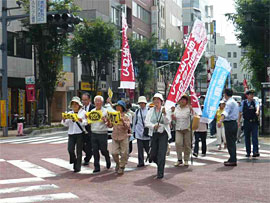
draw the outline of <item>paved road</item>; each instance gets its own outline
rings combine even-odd
[[[136,168],[137,163],[136,140],[134,143],[134,150],[129,159],[125,174],[122,176],[115,174],[113,168],[109,170],[103,169],[99,174],[93,174],[93,163],[88,167],[83,167],[81,172],[77,174],[73,173],[72,165],[68,164],[67,143],[67,137],[65,132],[42,136],[13,138],[0,140],[0,202],[84,202],[203,202],[270,202],[270,148],[268,143],[261,143],[260,148],[261,158],[249,159],[245,158],[245,151],[243,143],[238,144],[237,154],[239,162],[237,167],[224,167],[223,162],[228,159],[228,154],[226,150],[218,151],[215,143],[215,139],[207,139],[208,147],[207,156],[195,158],[189,167],[174,167],[173,164],[177,161],[174,143],[171,146],[171,152],[167,159],[165,173],[165,178],[162,180],[155,180],[156,168],[155,164],[150,164],[143,168]],[[102,157],[101,164],[105,169],[105,162]],[[109,141],[109,150],[110,146],[111,141]]]

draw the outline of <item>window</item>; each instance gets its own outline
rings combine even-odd
[[[135,3],[137,2],[132,2],[132,15],[142,20],[144,23],[149,24],[150,24],[150,12],[149,12],[137,4]]]
[[[120,11],[117,9],[113,7],[111,7],[111,22],[115,24],[116,25],[120,26]]]
[[[63,56],[63,71],[66,72],[71,72],[71,57],[69,56]]]
[[[164,19],[165,19],[165,11],[164,6],[161,6],[161,18]]]
[[[233,79],[237,79],[237,74],[233,74],[232,77],[233,75]]]
[[[231,58],[231,52],[228,52],[227,54],[228,58]]]
[[[32,46],[30,40],[30,39],[23,35],[25,34],[21,33],[17,35],[16,36],[16,53],[13,55],[18,57],[32,59]]]
[[[165,33],[165,29],[164,28],[160,28],[160,35],[161,39],[165,40],[166,38]]]
[[[137,8],[138,8],[137,4],[133,1],[132,4],[132,15],[136,17],[137,17],[137,11],[138,13]]]
[[[170,22],[173,26],[178,27],[176,26],[181,26],[181,23],[179,19],[173,15],[171,13],[170,18]]]
[[[9,32],[8,31],[8,35],[7,48],[8,56],[14,56],[15,52],[14,54],[14,47],[15,33]]]
[[[233,63],[233,68],[237,68],[237,63]]]
[[[233,52],[233,57],[236,58],[237,56],[237,52]]]

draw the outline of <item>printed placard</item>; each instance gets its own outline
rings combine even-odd
[[[74,113],[62,113],[62,118],[65,119],[70,119],[76,122],[80,120],[78,120],[78,115]]]
[[[88,112],[86,113],[87,117],[87,120],[89,124],[98,122],[102,122],[102,117],[103,115],[101,110],[96,110],[94,111]]]
[[[121,113],[118,111],[114,112],[108,112],[108,118],[113,125],[117,125],[122,124],[121,119]]]

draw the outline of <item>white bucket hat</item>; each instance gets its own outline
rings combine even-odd
[[[143,103],[147,104],[147,101],[145,96],[140,96],[138,99],[138,103]]]
[[[153,98],[154,101],[154,98],[158,98],[163,101],[164,101],[163,95],[159,93],[156,93]]]
[[[82,107],[83,105],[81,102],[80,98],[76,96],[74,96],[70,102],[69,106],[70,110],[72,108],[71,104],[73,103],[71,102],[76,102],[78,105]]]

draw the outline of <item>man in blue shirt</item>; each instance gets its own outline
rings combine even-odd
[[[246,92],[247,98],[246,100],[242,101],[239,117],[238,123],[239,123],[242,115],[243,115],[244,121],[244,133],[245,137],[246,153],[246,157],[250,157],[251,149],[250,134],[252,133],[253,152],[253,156],[251,157],[259,157],[258,141],[258,137],[259,111],[260,113],[259,107],[259,103],[253,99],[255,91],[254,90],[250,90]]]
[[[224,123],[226,142],[227,142],[227,146],[230,157],[224,164],[226,166],[237,166],[236,150],[237,130],[238,127],[237,122],[239,114],[239,107],[236,101],[232,98],[233,92],[231,89],[225,89],[225,92],[226,106],[221,116],[221,118],[218,124],[218,127],[221,127],[222,123]]]

